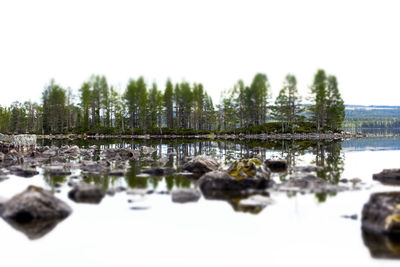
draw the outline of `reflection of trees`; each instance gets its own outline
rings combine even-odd
[[[67,176],[57,176],[51,175],[47,173],[44,173],[43,176],[44,182],[45,180],[46,185],[50,187],[53,194],[57,184],[59,184],[61,185],[66,183],[67,181]]]
[[[315,148],[314,153],[316,157],[315,164],[323,168],[322,170],[317,172],[318,177],[324,179],[333,184],[338,184],[342,173],[344,169],[344,157],[341,151],[341,143],[337,142],[326,144],[321,143],[323,142],[318,142]]]

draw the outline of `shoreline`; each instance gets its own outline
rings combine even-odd
[[[146,140],[155,139],[199,139],[222,140],[298,140],[339,140],[344,140],[354,138],[364,138],[369,136],[365,134],[341,133],[286,133],[280,134],[276,133],[272,134],[271,133],[255,134],[240,134],[210,134],[188,135],[178,135],[174,134],[156,135],[151,134],[137,135],[99,135],[71,134],[65,135],[61,134],[57,135],[37,135],[37,139],[46,140],[59,140],[98,139],[142,139]]]

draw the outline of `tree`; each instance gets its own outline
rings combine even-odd
[[[174,94],[174,90],[172,82],[169,79],[166,84],[166,88],[164,92],[163,99],[163,104],[165,108],[166,122],[166,124],[167,128],[171,129],[175,128],[174,127],[173,119],[174,119],[173,115],[174,111],[173,110]]]
[[[311,105],[310,110],[312,115],[312,119],[316,125],[318,132],[323,131],[326,125],[326,120],[327,98],[327,94],[326,90],[327,84],[325,71],[321,69],[317,71],[314,77],[313,85],[311,87],[311,92],[313,96],[313,105]]]
[[[341,97],[338,87],[338,83],[335,76],[330,75],[327,79],[327,126],[333,130],[337,130],[341,128],[345,117],[345,111],[344,102]]]

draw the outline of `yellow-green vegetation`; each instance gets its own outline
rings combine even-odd
[[[256,175],[257,167],[262,165],[262,163],[259,159],[255,158],[251,158],[253,159],[243,159],[239,161],[235,161],[231,166],[228,171],[230,175],[236,178],[236,180],[241,180],[248,176],[250,177],[254,177]]]
[[[385,230],[388,230],[391,226],[392,224],[396,223],[400,223],[400,214],[395,214],[391,215],[387,217],[386,216],[385,223]]]

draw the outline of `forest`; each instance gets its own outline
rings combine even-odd
[[[105,76],[93,75],[76,90],[66,89],[51,79],[42,92],[41,103],[25,102],[14,102],[9,106],[0,106],[0,132],[12,134],[23,133],[46,134],[74,133],[81,134],[186,134],[216,133],[309,132],[340,131],[345,117],[344,104],[339,91],[338,82],[335,76],[326,74],[324,70],[317,70],[310,88],[311,104],[304,105],[298,93],[296,76],[289,74],[285,77],[278,95],[274,101],[271,100],[271,88],[266,74],[257,73],[249,85],[240,80],[230,89],[223,92],[219,104],[215,105],[201,83],[189,83],[185,81],[174,83],[169,79],[162,91],[157,84],[147,84],[143,77],[129,80],[123,93],[121,93],[108,83]]]

